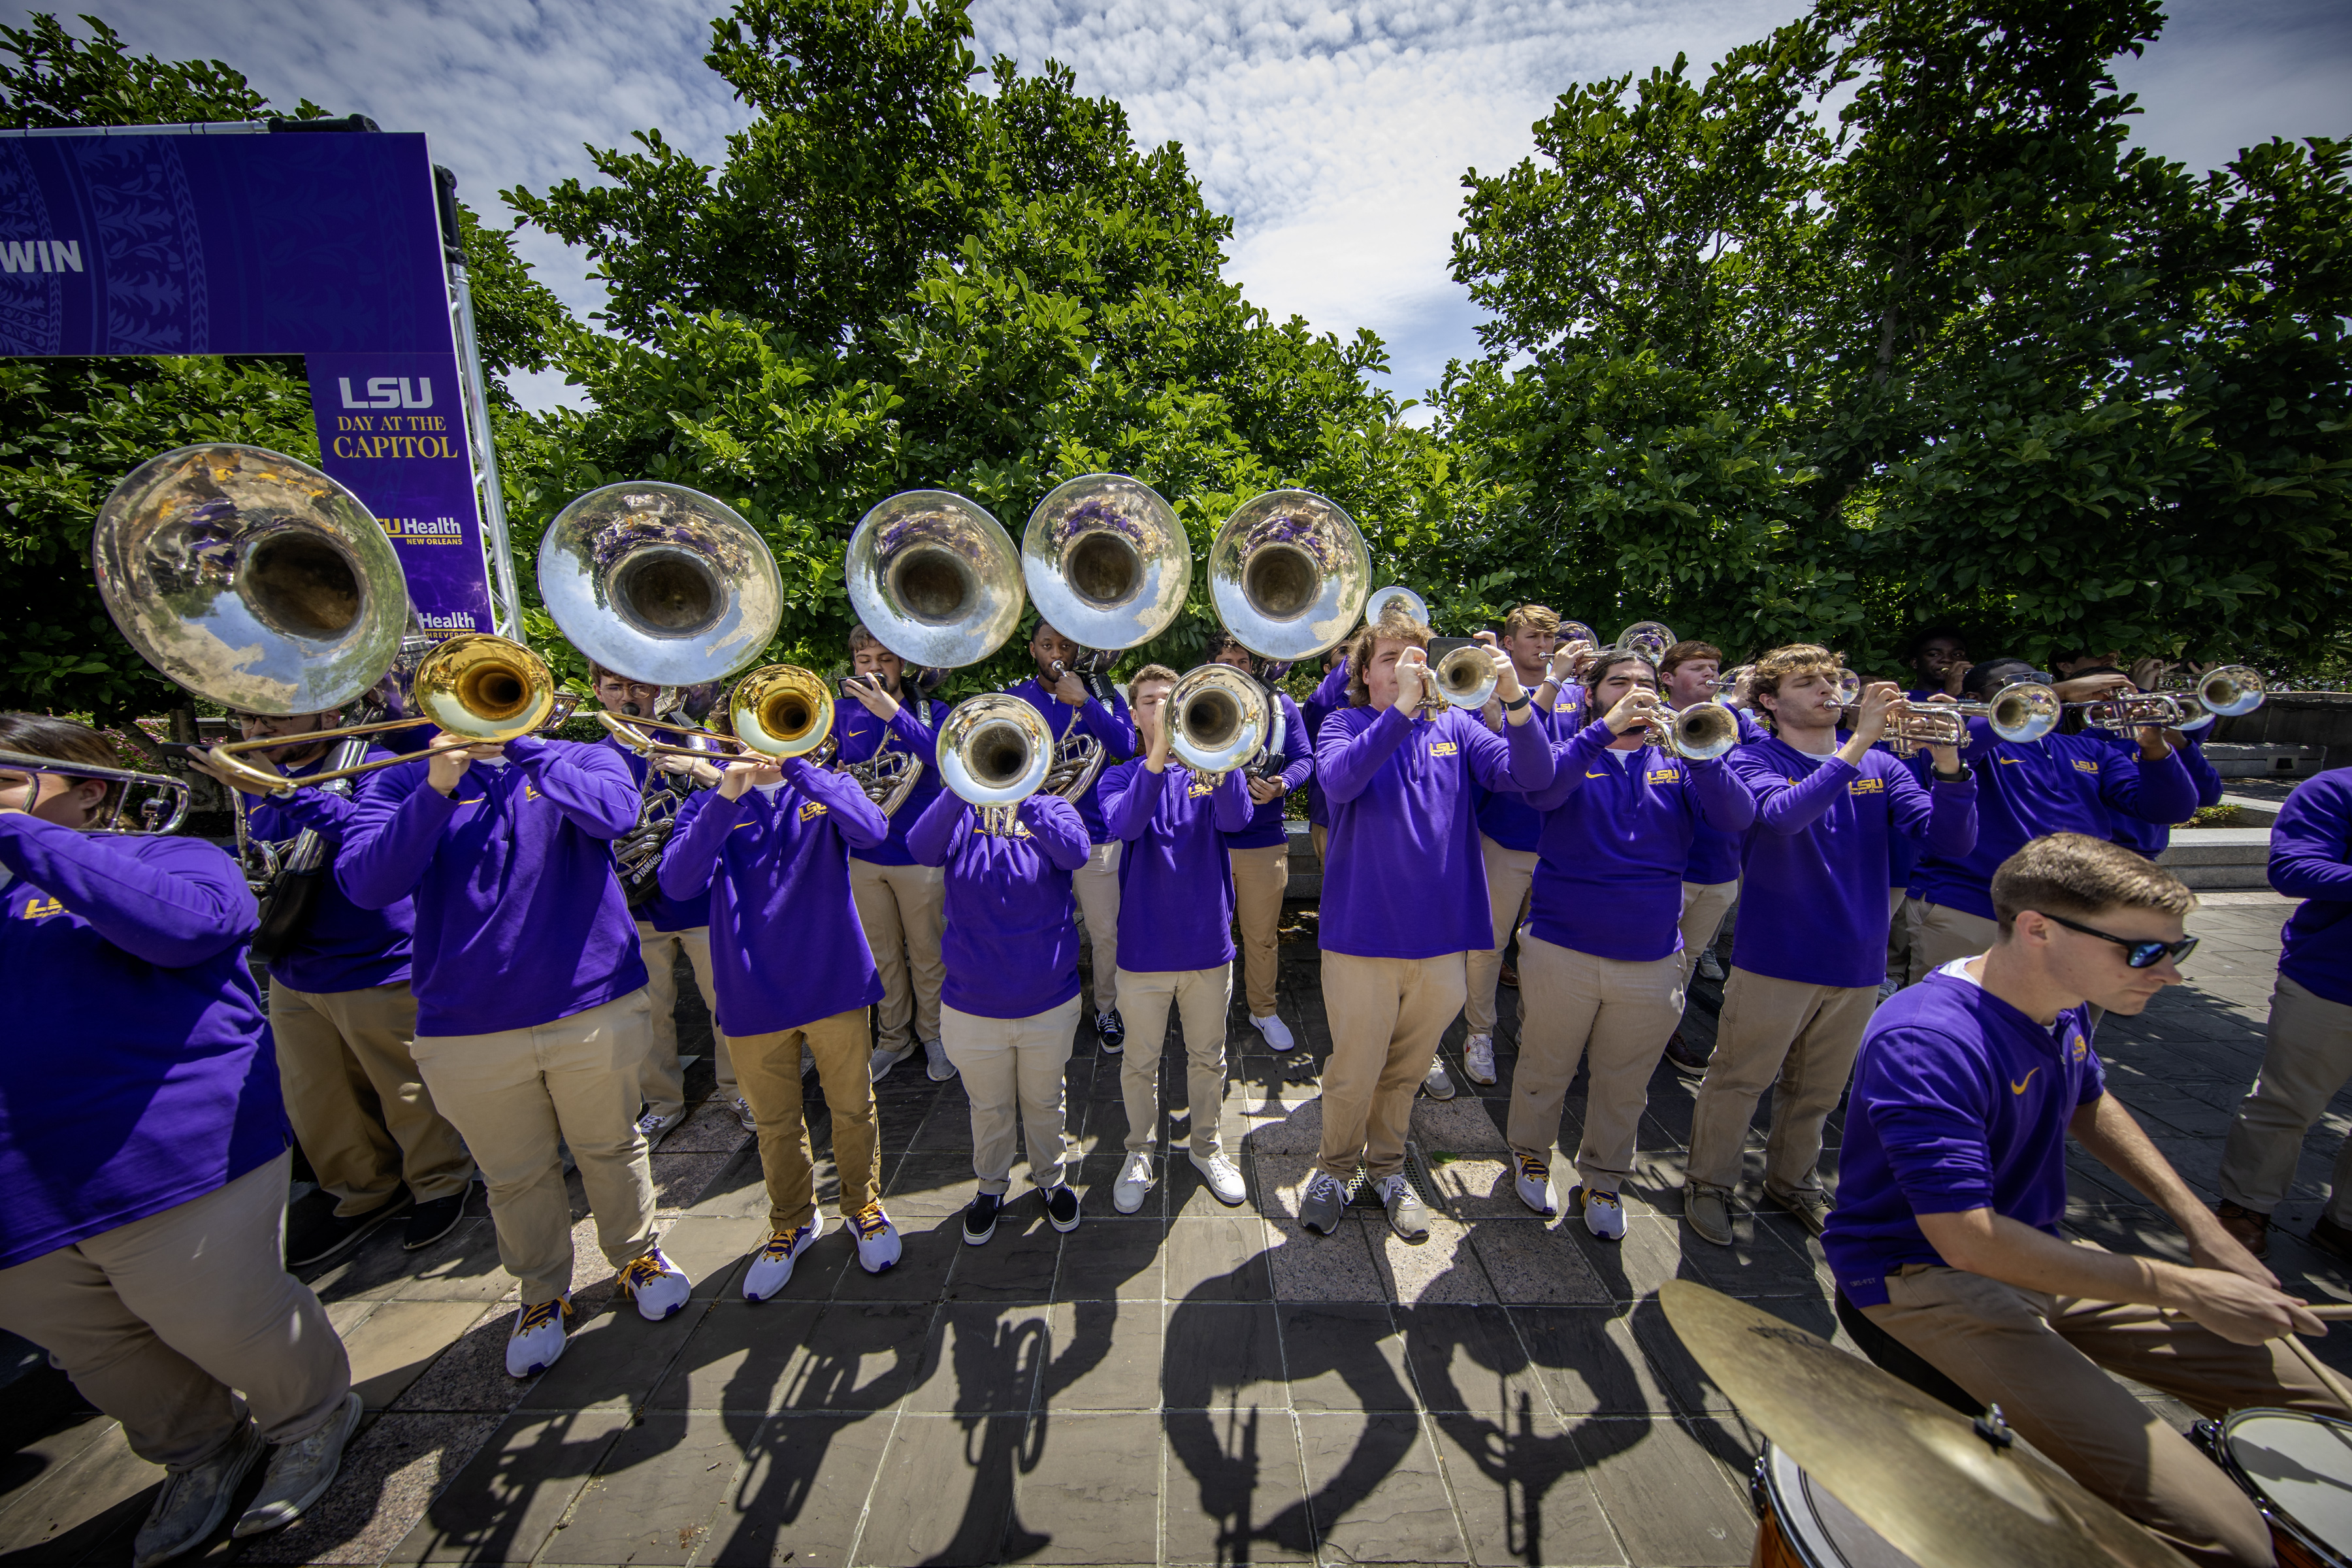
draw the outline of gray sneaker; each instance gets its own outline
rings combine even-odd
[[[1733,1242],[1729,1193],[1724,1188],[1694,1181],[1686,1181],[1684,1190],[1684,1217],[1692,1229],[1703,1239],[1717,1246],[1728,1246]]]
[[[1379,1186],[1390,1224],[1399,1237],[1410,1243],[1424,1242],[1429,1235],[1429,1217],[1425,1207],[1402,1173],[1397,1173],[1383,1179]]]
[[[198,1465],[168,1472],[157,1498],[134,1540],[134,1568],[151,1568],[195,1550],[219,1527],[245,1478],[269,1448],[248,1417],[218,1453]]]
[[[318,1430],[299,1440],[274,1447],[261,1489],[231,1533],[241,1539],[277,1529],[292,1521],[324,1493],[338,1473],[343,1452],[363,1413],[363,1401],[358,1392],[351,1392],[342,1407]]]
[[[1318,1171],[1308,1183],[1300,1209],[1300,1221],[1307,1228],[1318,1234],[1328,1236],[1336,1229],[1347,1201],[1346,1188],[1326,1172]]]
[[[1456,1097],[1458,1089],[1448,1074],[1442,1053],[1434,1055],[1420,1089],[1433,1100],[1443,1101],[1450,1100]]]
[[[923,1043],[928,1078],[932,1082],[945,1082],[958,1077],[958,1070],[946,1053],[942,1040],[933,1039]]]
[[[908,1059],[914,1052],[915,1047],[911,1044],[897,1052],[878,1047],[872,1051],[869,1060],[869,1075],[871,1082],[878,1082],[889,1074],[894,1068]]]

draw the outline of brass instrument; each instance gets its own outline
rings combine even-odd
[[[1558,646],[1570,647],[1580,642],[1597,652],[1601,645],[1597,636],[1591,627],[1580,622],[1570,620],[1561,622],[1556,634]]]
[[[921,759],[894,744],[892,732],[886,723],[873,756],[861,763],[843,763],[828,760],[829,765],[855,781],[887,818],[893,816],[911,795],[928,770]],[[929,699],[900,697],[901,703],[919,702],[918,719],[928,729]],[[833,742],[837,747],[837,731]]]
[[[942,781],[957,796],[979,808],[982,831],[1005,836],[1013,830],[1018,804],[1045,786],[1054,757],[1054,741],[1043,716],[1026,700],[1003,693],[987,693],[964,700],[950,714],[940,731],[939,752]]]
[[[1907,758],[1924,747],[1965,745],[1967,717],[1985,716],[1997,738],[2021,744],[2041,739],[2056,727],[2063,708],[2054,689],[2040,682],[2017,682],[2002,689],[1989,702],[1908,703],[1889,716],[1884,738],[1895,756]]]
[[[2178,728],[2189,718],[2184,707],[2170,693],[2122,691],[2107,698],[2064,705],[2079,713],[2086,726],[2126,734],[2141,727]]]
[[[1675,711],[1665,726],[1650,725],[1653,742],[1670,754],[1692,763],[1722,757],[1740,743],[1741,732],[1737,713],[1718,699],[1710,699]]]
[[[723,678],[755,660],[774,637],[782,616],[781,578],[772,551],[751,523],[719,500],[677,484],[640,480],[604,486],[571,500],[549,525],[539,552],[538,582],[548,610],[564,637],[593,662],[629,679],[660,687],[685,688]]]
[[[1423,626],[1433,625],[1425,602],[1417,593],[1401,584],[1390,584],[1372,591],[1364,603],[1364,623],[1370,626],[1377,626],[1392,605],[1400,607],[1414,621]]]
[[[912,667],[948,670],[979,662],[998,650],[1017,628],[1024,602],[1020,555],[1002,524],[985,510],[960,496],[941,490],[913,490],[892,496],[869,510],[856,526],[845,552],[844,569],[847,595],[858,619],[887,649]]]
[[[1261,685],[1245,672],[1225,664],[1201,665],[1181,677],[1169,694],[1162,721],[1170,727],[1170,752],[1195,773],[1216,782],[1234,769],[1245,767],[1269,748],[1271,706]]]
[[[1446,705],[1471,710],[1483,709],[1492,697],[1500,679],[1490,649],[1485,645],[1475,642],[1447,649],[1430,668],[1434,699]]]
[[[1608,651],[1618,651],[1640,654],[1654,666],[1662,660],[1665,653],[1678,640],[1669,626],[1659,621],[1643,621],[1630,626],[1621,632],[1616,641]]]
[[[1033,510],[1023,535],[1020,567],[1027,594],[1047,624],[1098,658],[1082,662],[1081,673],[1099,675],[1113,655],[1157,637],[1179,616],[1188,595],[1192,566],[1190,541],[1171,506],[1150,487],[1126,475],[1089,474],[1066,481],[1050,491]]]
[[[608,731],[643,757],[681,756],[719,763],[760,757],[777,761],[818,753],[832,739],[834,710],[830,691],[819,677],[801,667],[779,663],[755,668],[736,684],[728,700],[731,736],[690,724],[661,720],[623,719],[599,713]],[[658,732],[682,735],[684,742],[667,742],[654,738]]]
[[[1352,634],[1368,609],[1371,569],[1360,531],[1344,510],[1322,497],[1298,489],[1265,492],[1238,507],[1221,526],[1209,552],[1207,569],[1210,594],[1218,620],[1234,640],[1261,658],[1285,663],[1318,657]]]
[[[49,774],[70,779],[101,781],[112,786],[113,803],[101,825],[83,831],[124,836],[164,836],[177,831],[190,809],[192,785],[184,779],[0,750],[0,770],[21,771],[29,774]],[[121,825],[133,789],[157,792],[136,813],[141,826],[127,828]]]
[[[2245,665],[2231,665],[2206,671],[2189,690],[2167,690],[2183,713],[2177,727],[2187,732],[2202,729],[2211,724],[2216,718],[2242,716],[2258,710],[2266,699],[2267,684],[2259,672]]]

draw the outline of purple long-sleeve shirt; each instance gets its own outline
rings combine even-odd
[[[1732,963],[1757,974],[1808,984],[1874,988],[1885,975],[1888,920],[1885,871],[1891,839],[1925,840],[1947,857],[1964,858],[1974,845],[1976,787],[1973,778],[1923,786],[1906,765],[1884,751],[1865,751],[1859,768],[1838,756],[1806,753],[1774,736],[1735,749],[1726,760],[1755,799],[1755,824],[1746,838],[1740,910]]]
[[[1344,656],[1326,673],[1306,702],[1300,705],[1301,716],[1310,735],[1310,751],[1318,740],[1324,724],[1332,714],[1349,705],[1349,668]],[[1330,817],[1319,773],[1310,773],[1307,783],[1308,795],[1308,820],[1311,825],[1328,827]]]
[[[318,885],[306,922],[282,953],[268,965],[272,981],[296,992],[339,994],[410,979],[414,916],[409,900],[402,899],[380,910],[360,906],[347,897],[331,868],[356,811],[356,795],[315,787],[247,802],[248,836],[266,841],[289,840],[305,829],[318,831],[329,852],[316,875]],[[326,768],[328,757],[287,771],[290,777],[305,778]],[[372,763],[396,754],[372,747],[362,760]]]
[[[1679,952],[1682,884],[1695,826],[1702,818],[1728,832],[1743,831],[1753,819],[1754,803],[1744,784],[1721,760],[1687,763],[1650,746],[1612,752],[1608,725],[1599,719],[1554,748],[1555,775],[1548,787],[1528,792],[1530,803],[1545,818],[1532,889],[1528,930],[1552,944],[1613,960],[1651,962]]]
[[[707,896],[680,900],[671,898],[657,888],[653,897],[635,909],[634,917],[644,921],[658,932],[688,931],[707,925],[709,917]],[[639,791],[642,813],[645,783],[654,763],[621,742],[617,737],[609,737],[598,743],[619,756]],[[725,758],[714,756],[714,765],[724,766]],[[688,797],[681,795],[676,805],[681,809]],[[673,816],[673,832],[677,819]]]
[[[2196,783],[2176,752],[2156,763],[2141,763],[2134,752],[2121,752],[2102,736],[2053,734],[2032,742],[2009,742],[1994,737],[1984,717],[1969,717],[1959,758],[1977,779],[1979,829],[1974,849],[1965,856],[1943,857],[1929,849],[1914,870],[1912,889],[1921,900],[1990,920],[1996,918],[1990,894],[1990,878],[2002,861],[2033,837],[2074,831],[2108,841],[2117,815],[2158,824],[2186,820],[2196,808]]]
[[[1480,790],[1477,815],[1481,833],[1505,849],[1530,854],[1539,847],[1542,816],[1528,805],[1525,795],[1512,790]],[[1571,683],[1559,692],[1549,711],[1538,711],[1531,721],[1542,727],[1549,742],[1561,742],[1580,727],[1585,695],[1582,687]]]
[[[1195,776],[1183,763],[1171,760],[1156,774],[1141,761],[1119,764],[1105,773],[1100,791],[1108,826],[1123,844],[1119,865],[1118,966],[1136,973],[1186,972],[1230,963],[1235,952],[1230,936],[1234,898],[1224,835],[1248,825],[1252,809],[1244,774],[1235,769],[1216,781]]]
[[[886,821],[887,831],[880,844],[852,847],[851,858],[877,865],[901,866],[915,863],[906,846],[906,833],[943,789],[937,754],[937,723],[946,717],[940,705],[922,697],[902,699],[897,713],[887,723],[853,700],[835,701],[835,734],[841,763],[860,763],[873,759],[887,732],[893,749],[919,760],[924,770],[905,801]]]
[[[1717,828],[1703,817],[1695,825],[1693,840],[1683,879],[1693,884],[1715,886],[1739,879],[1746,833]],[[1732,709],[1743,745],[1769,738],[1771,733],[1745,709]]]
[[[614,868],[609,844],[638,820],[639,798],[627,766],[603,746],[527,736],[506,743],[506,764],[472,763],[449,797],[432,788],[425,758],[371,775],[361,794],[335,871],[347,894],[361,906],[379,908],[413,897],[415,908],[414,984],[419,1005],[417,1033],[426,1037],[490,1033],[553,1022],[629,994],[647,984],[634,923]]]
[[[1298,707],[1287,694],[1276,689],[1272,694],[1282,727],[1282,748],[1274,755],[1280,765],[1276,774],[1284,793],[1255,807],[1248,822],[1242,829],[1225,836],[1224,843],[1231,848],[1262,848],[1287,843],[1284,815],[1286,796],[1312,779],[1314,736]]]
[[[977,810],[948,791],[938,797],[908,833],[908,844],[918,863],[946,868],[942,1003],[959,1012],[991,1018],[1027,1018],[1054,1010],[1078,994],[1078,943],[1071,873],[1087,863],[1091,840],[1074,805],[1043,792],[1020,802],[1011,835],[983,832]]]
[[[1115,692],[1108,708],[1091,695],[1076,709],[1059,700],[1034,677],[1013,686],[1008,694],[1024,700],[1043,715],[1057,746],[1079,726],[1103,743],[1108,752],[1105,767],[1136,755],[1136,731],[1125,699]],[[1103,818],[1099,797],[1100,773],[1075,803],[1093,844],[1106,844],[1112,840]]]
[[[2169,847],[2172,824],[2149,822],[2123,813],[2112,815],[2113,840],[2153,861]],[[2197,785],[2196,805],[2200,807],[2219,805],[2225,792],[2222,781],[2215,766],[2203,755],[2201,731],[2187,734],[2177,754]],[[2137,742],[2134,736],[2109,734],[2110,742],[2128,758],[2137,761]]]
[[[2352,1006],[2352,773],[2341,769],[2322,773],[2298,784],[2282,807],[2272,833],[2268,879],[2276,892],[2304,900],[2284,928],[2280,973],[2326,1000]]]
[[[855,780],[793,757],[782,763],[783,783],[772,789],[752,788],[730,801],[715,789],[699,792],[680,808],[678,827],[666,847],[658,876],[665,892],[682,899],[707,893],[718,1025],[729,1037],[744,1037],[793,1029],[880,1001],[883,990],[854,902],[848,863],[850,849],[881,843],[887,822]]]
[[[1420,959],[1487,948],[1493,939],[1474,786],[1536,791],[1552,782],[1552,747],[1543,728],[1532,721],[1495,734],[1475,713],[1448,708],[1430,721],[1409,720],[1400,707],[1342,709],[1327,720],[1318,736],[1317,764],[1330,808],[1329,863],[1325,872],[1319,941],[1323,950],[1367,957]]]
[[[0,815],[0,986],[12,1000],[12,1025],[0,1035],[0,1269],[209,1194],[275,1157],[287,1147],[287,1124],[260,996],[244,959],[258,914],[236,864],[200,839],[94,837],[19,814]]]

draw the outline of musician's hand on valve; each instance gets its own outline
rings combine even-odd
[[[1079,677],[1066,667],[1057,664],[1058,677],[1051,690],[1053,696],[1061,702],[1075,707],[1083,706],[1091,694]]]
[[[1592,647],[1589,642],[1578,638],[1557,648],[1547,662],[1547,679],[1557,688],[1564,688],[1572,682],[1584,657]]]
[[[739,800],[752,787],[782,784],[783,777],[782,767],[778,762],[762,759],[744,759],[731,762],[719,776],[718,789],[721,799]]]
[[[1286,793],[1281,778],[1276,775],[1250,775],[1246,782],[1254,804],[1263,805],[1283,797]]]
[[[887,721],[896,717],[899,704],[882,683],[878,676],[851,676],[843,682],[845,690],[875,716]]]
[[[1627,690],[1602,718],[1612,735],[1622,736],[1635,727],[1654,728],[1661,703],[1656,693],[1638,685]]]
[[[1396,664],[1397,693],[1394,704],[1411,718],[1435,699],[1434,679],[1427,666],[1425,650],[1408,647],[1401,654]]]
[[[1133,712],[1145,750],[1143,761],[1147,769],[1155,773],[1163,773],[1170,759],[1172,736],[1168,719],[1168,688],[1157,686],[1136,706]]]
[[[1479,631],[1473,639],[1482,646],[1492,661],[1496,671],[1496,697],[1505,703],[1516,701],[1525,694],[1514,663],[1507,654],[1499,647],[1495,634],[1490,631]]]
[[[1865,749],[1876,743],[1885,734],[1890,716],[1901,708],[1904,700],[1901,688],[1891,680],[1867,683],[1862,691],[1852,734]]]

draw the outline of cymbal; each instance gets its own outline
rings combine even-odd
[[[1691,1280],[1664,1284],[1659,1294],[1669,1321],[1691,1353],[1746,1416],[1862,1521],[1917,1563],[1952,1568],[2184,1568],[2186,1559],[2022,1446],[1995,1447],[1954,1410],[1827,1341]]]

